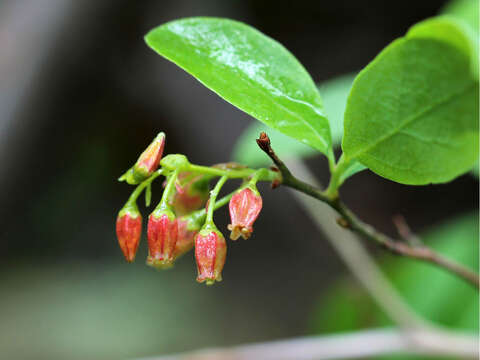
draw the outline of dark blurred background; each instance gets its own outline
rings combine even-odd
[[[193,257],[187,254],[172,271],[156,272],[143,264],[146,248],[144,238],[135,264],[125,264],[114,234],[115,217],[132,189],[115,179],[130,166],[159,130],[167,132],[167,153],[185,153],[193,163],[208,164],[228,161],[236,138],[253,120],[203,87],[200,83],[150,50],[144,43],[143,36],[149,29],[172,19],[202,15],[226,17],[246,22],[284,44],[304,65],[317,83],[362,68],[385,46],[421,19],[437,14],[446,1],[334,1],[144,0],[140,1],[6,0],[0,2],[0,187],[0,237],[3,250],[0,254],[0,359],[124,359],[211,346],[217,346],[310,334],[310,317],[319,300],[339,278],[350,277],[344,265],[287,190],[262,187],[265,207],[250,241],[230,243],[223,283],[209,288],[196,283]],[[391,215],[402,213],[416,232],[421,232],[457,216],[478,208],[478,181],[468,174],[446,185],[410,187],[390,182],[364,171],[347,182],[342,197],[364,220],[395,236]],[[321,158],[307,161],[312,170],[325,181],[327,168]],[[218,212],[218,225],[224,229],[227,223],[226,212]],[[160,189],[156,186],[153,199],[159,199]]]

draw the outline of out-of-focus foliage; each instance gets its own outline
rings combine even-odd
[[[403,258],[394,258],[386,255],[381,265],[387,276],[408,304],[420,315],[433,322],[452,328],[478,332],[479,326],[478,320],[479,314],[479,295],[476,289],[464,281],[441,269],[431,265]],[[393,324],[358,284],[344,281],[336,284],[328,295],[320,301],[313,319],[313,330],[317,333],[325,333],[346,331],[376,326],[385,326]],[[476,213],[455,220],[428,233],[423,239],[425,243],[440,253],[473,269],[477,269],[479,262],[479,228],[478,214]]]
[[[119,261],[97,261],[57,262],[53,260],[11,264],[15,271],[2,272],[0,286],[0,360],[19,360],[32,359],[39,360],[132,359],[188,350],[208,346],[224,346],[235,343],[255,341],[268,333],[278,337],[290,327],[281,307],[265,309],[262,305],[265,298],[252,296],[247,290],[242,294],[237,291],[239,284],[231,280],[215,288],[203,286],[195,282],[195,267],[192,263],[193,254],[188,254],[175,265],[175,273],[155,271],[142,265],[141,257],[133,264],[126,264],[121,257],[120,250],[114,249]],[[281,281],[272,286],[270,303],[277,296],[287,297],[273,290],[281,285]],[[252,330],[252,318],[258,321]],[[248,273],[249,280],[254,276]]]

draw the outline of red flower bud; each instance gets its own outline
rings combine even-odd
[[[149,177],[153,172],[157,170],[160,161],[162,157],[165,143],[165,135],[163,132],[158,134],[154,140],[140,156],[137,161],[133,167],[131,174],[126,176],[127,182],[137,184],[143,181]]]
[[[194,240],[196,235],[200,229],[200,226],[198,225],[188,217],[182,217],[177,220],[178,226],[178,235],[177,242],[175,248],[175,259],[189,251],[193,248],[194,244]]]
[[[134,260],[140,240],[142,227],[142,218],[136,207],[129,206],[131,207],[126,207],[119,212],[116,223],[116,232],[118,241],[121,249],[127,261],[131,262]]]
[[[202,208],[205,204],[209,196],[209,179],[204,175],[187,172],[182,172],[179,176],[175,185],[176,187],[176,192],[172,202],[172,205],[177,216],[182,216],[190,213],[195,210]]]
[[[231,220],[231,224],[227,226],[231,233],[230,237],[232,240],[236,240],[241,236],[245,239],[249,238],[253,230],[253,224],[257,218],[262,208],[262,199],[255,186],[249,186],[236,193],[231,199],[229,203],[229,209]]]
[[[177,221],[173,213],[168,210],[160,210],[158,211],[154,211],[149,217],[147,232],[149,255],[147,259],[147,264],[157,267],[167,267],[173,264],[175,248],[178,236],[178,226]]]
[[[211,230],[203,229],[195,236],[195,255],[198,271],[197,281],[202,282],[206,281],[206,285],[212,285],[216,281],[221,281],[222,279],[221,272],[225,263],[226,253],[226,243],[222,234],[217,230]]]

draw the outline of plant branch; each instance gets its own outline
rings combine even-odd
[[[435,356],[452,356],[465,359],[474,359],[478,354],[478,341],[474,335],[461,335],[453,332],[424,330],[404,331],[393,329],[376,329],[349,333],[321,336],[315,336],[236,346],[228,348],[212,348],[186,353],[146,358],[142,360],[249,360],[253,359],[270,360],[323,360],[346,359],[359,359],[395,353]]]
[[[330,206],[291,188],[290,191],[307,212],[314,222],[324,234],[352,274],[389,318],[398,326],[404,329],[434,328],[433,324],[421,317],[409,306],[391,283],[385,276],[363,244],[358,236],[351,232],[347,232],[336,224],[335,220],[338,215]],[[295,174],[304,180],[317,186],[317,181],[305,165],[297,159],[297,161],[290,161],[286,164]]]
[[[415,247],[405,243],[396,241],[381,233],[359,219],[341,202],[339,198],[332,198],[328,196],[321,190],[296,178],[290,171],[286,165],[277,156],[271,146],[270,140],[266,133],[262,132],[256,142],[259,146],[272,160],[279,170],[282,175],[282,184],[306,194],[321,201],[326,203],[334,209],[341,217],[338,222],[341,226],[350,230],[356,233],[365,239],[376,243],[394,254],[424,261],[438,266],[463,279],[478,288],[480,287],[480,280],[478,274],[464,266],[444,257],[426,246],[419,246]]]
[[[228,164],[221,164],[227,166],[220,166],[210,167],[192,164],[188,164],[187,170],[190,171],[203,174],[220,177],[222,176],[226,176],[231,179],[238,178],[246,178],[256,173],[259,169],[241,168],[232,168],[228,167]],[[266,169],[259,177],[259,181],[274,181],[278,178],[278,174],[272,171]]]
[[[392,220],[395,226],[400,237],[406,241],[413,246],[422,246],[424,245],[420,239],[412,232],[404,216],[400,214],[396,214],[398,215],[393,216]]]

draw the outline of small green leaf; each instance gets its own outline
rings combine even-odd
[[[358,160],[377,174],[397,182],[415,185],[446,182],[470,170],[478,157],[478,82],[470,75],[470,58],[459,48],[466,41],[461,28],[456,27],[448,20],[434,23],[436,30],[455,32],[448,35],[448,40],[440,41],[441,37],[435,38],[422,37],[428,32],[419,25],[415,26],[406,37],[396,40],[377,56],[356,78],[349,97],[345,114],[345,131],[342,147],[347,160]]]
[[[366,169],[366,167],[362,164],[356,161],[352,161],[352,162],[348,164],[348,166],[344,169],[339,177],[339,186],[347,179],[357,173]]]
[[[272,141],[272,144],[276,152],[282,159],[303,158],[313,157],[317,154],[316,150],[280,133],[265,125],[257,122],[252,122],[250,126],[243,132],[237,141],[233,150],[233,159],[241,163],[251,166],[263,166],[271,163],[271,160],[256,145],[255,140],[262,131],[267,132]],[[332,142],[334,147],[340,145],[343,134],[343,118],[347,99],[355,74],[343,75],[320,84],[318,87],[323,100],[326,115],[330,123],[332,134]]]
[[[226,19],[199,17],[176,20],[155,28],[146,35],[145,40],[151,48],[195,77],[208,88],[215,92],[224,99],[267,125],[316,149],[328,156],[332,156],[330,128],[322,106],[322,101],[315,85],[307,72],[294,56],[279,43],[247,25],[239,22]]]

